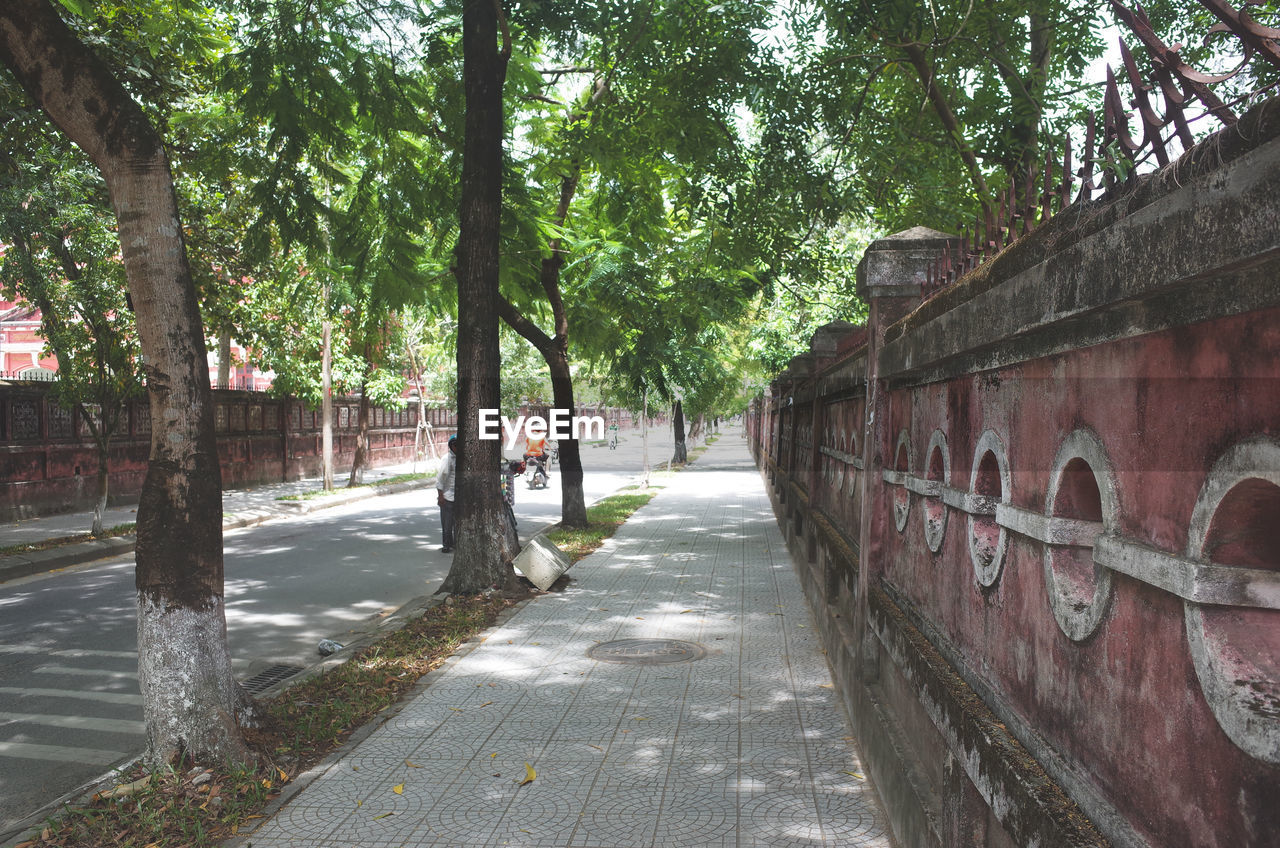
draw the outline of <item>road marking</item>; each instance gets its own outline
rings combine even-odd
[[[37,654],[62,657],[75,658],[97,657],[131,659],[137,659],[137,651],[116,651],[85,649],[74,649],[50,650],[36,646],[26,645],[0,645],[0,653],[21,654]]]
[[[131,734],[141,734],[145,732],[145,722],[135,720],[113,719],[81,716],[17,713],[0,711],[0,721],[13,721],[72,729]]]
[[[26,743],[0,742],[0,757],[4,757],[48,761],[59,761],[104,766],[112,764],[128,756],[122,752],[84,748],[77,748]]]
[[[136,679],[138,673],[132,672],[116,671],[104,669],[90,669],[56,665],[47,665],[33,669],[36,673],[59,674],[85,676],[105,676],[120,679]]]
[[[0,694],[43,697],[58,697],[97,701],[108,703],[142,706],[143,701],[141,694],[131,694],[100,692],[84,690],[67,690],[47,688],[13,687],[0,687]]]

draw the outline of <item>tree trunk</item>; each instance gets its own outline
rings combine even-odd
[[[328,303],[328,286],[326,282],[324,289],[324,304],[325,316],[322,323],[322,485],[323,491],[331,491],[333,487],[333,416],[331,360],[331,323],[327,317]]]
[[[103,522],[104,513],[107,506],[109,491],[109,443],[107,439],[97,439],[98,465],[96,479],[95,505],[92,522],[91,534],[96,537],[102,535],[104,531]]]
[[[32,98],[70,139],[82,148],[104,175],[116,217],[124,267],[135,309],[150,401],[152,428],[150,461],[138,508],[136,560],[139,672],[149,760],[158,764],[184,752],[209,761],[246,760],[249,756],[237,720],[249,702],[231,674],[224,613],[220,467],[216,447],[204,336],[187,258],[168,159],[161,140],[135,101],[66,26],[48,0],[10,0],[0,5],[0,56]]]
[[[672,464],[683,464],[687,462],[688,455],[686,442],[682,404],[681,400],[676,400],[673,405],[673,419],[674,451],[672,459]]]
[[[231,333],[229,327],[223,327],[219,333],[218,367],[217,378],[217,388],[226,390],[230,388],[231,354]]]
[[[362,484],[364,471],[368,463],[369,441],[369,404],[367,396],[367,378],[361,382],[361,396],[358,411],[358,429],[352,466],[347,487],[352,488]]]
[[[643,468],[641,489],[648,489],[650,482],[650,471],[648,425],[647,388],[642,391],[642,403],[641,424]]]
[[[457,364],[459,397],[456,543],[452,566],[440,592],[471,593],[515,584],[511,560],[505,557],[500,532],[504,506],[498,480],[501,440],[479,440],[479,410],[499,408],[498,286],[502,159],[504,132],[502,90],[511,46],[503,23],[504,49],[497,46],[500,5],[492,0],[467,0],[463,8],[463,35],[465,112],[459,236],[456,255],[459,313]]]
[[[561,483],[562,507],[561,526],[584,529],[587,525],[584,485],[584,472],[582,464],[579,439],[559,439],[559,460]],[[553,392],[554,408],[568,410],[571,416],[576,414],[573,387],[568,358],[566,341],[548,360]]]

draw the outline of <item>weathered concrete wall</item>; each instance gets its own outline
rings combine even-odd
[[[856,733],[904,846],[1265,846],[1280,840],[1280,109],[1274,101],[1119,198],[1075,206],[925,304],[918,286],[943,234],[914,229],[871,245],[859,274],[872,315],[866,329],[830,328],[779,378],[751,416],[753,443],[821,627]]]
[[[12,385],[0,388],[0,522],[43,514],[93,508],[98,458],[84,423],[51,400],[44,385]],[[214,390],[215,419],[224,488],[234,488],[318,476],[322,465],[321,416],[297,400],[241,391]],[[148,461],[150,433],[149,408],[144,398],[129,404],[110,451],[110,491],[113,502],[132,502],[140,492]],[[417,423],[417,409],[398,410],[370,409],[371,466],[392,464],[412,459]],[[334,446],[336,468],[349,467],[355,452],[359,400],[335,399]],[[431,409],[436,442],[443,442],[454,426],[451,412]]]

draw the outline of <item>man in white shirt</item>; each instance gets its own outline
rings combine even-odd
[[[452,435],[448,441],[448,451],[438,473],[436,484],[441,517],[443,553],[452,553],[454,545],[455,494],[456,466],[456,443],[457,435]]]

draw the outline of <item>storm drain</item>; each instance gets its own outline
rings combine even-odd
[[[688,662],[701,659],[706,656],[706,649],[696,643],[670,639],[625,639],[598,644],[587,650],[587,656],[595,660],[626,664],[649,665],[661,665]]]
[[[264,670],[242,682],[242,686],[252,694],[259,694],[277,683],[287,679],[304,670],[303,667],[288,665],[275,665]]]

